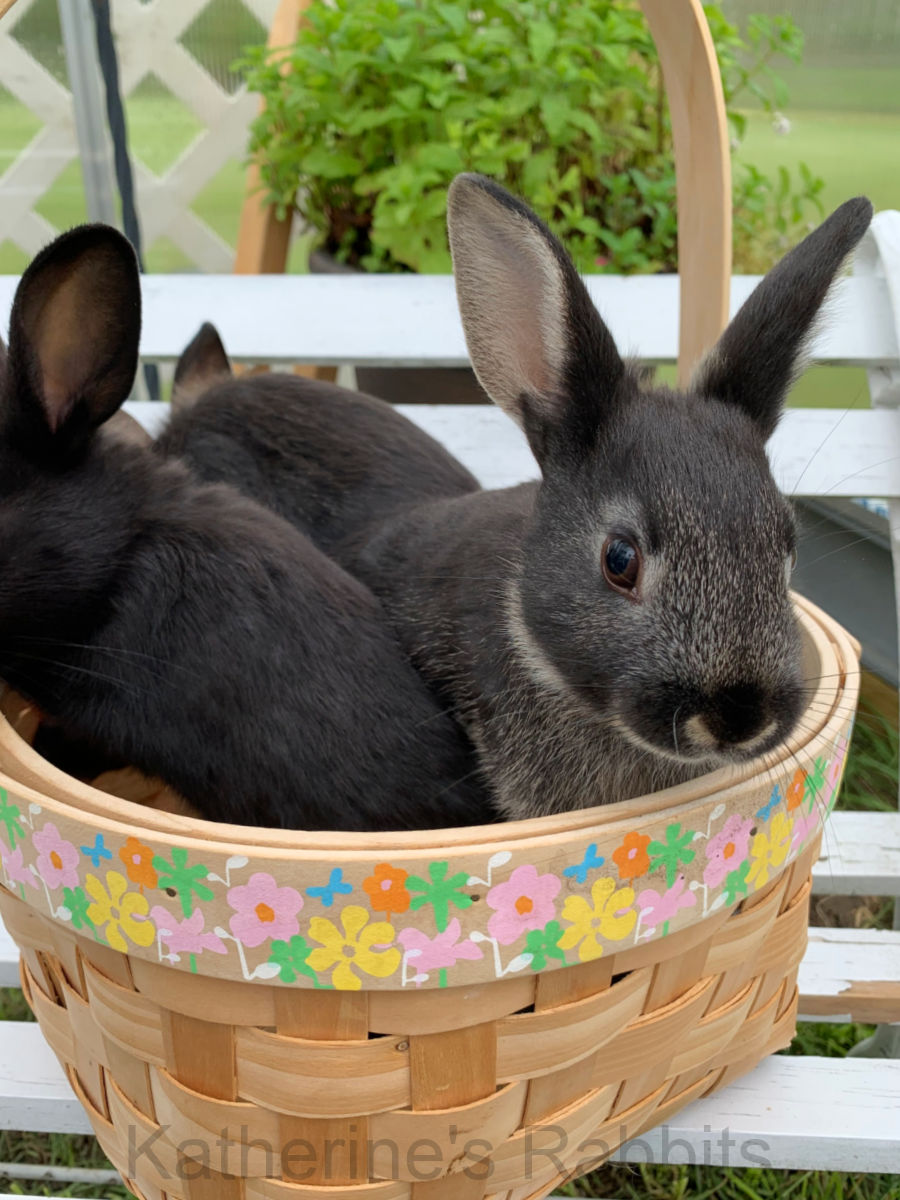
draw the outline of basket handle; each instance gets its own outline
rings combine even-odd
[[[680,314],[678,382],[685,385],[704,352],[715,343],[728,321],[732,249],[731,170],[724,95],[714,45],[700,0],[639,0],[657,48],[670,108],[675,159],[678,220],[678,259],[680,282]]]
[[[255,160],[248,168],[237,243],[234,270],[235,274],[279,274],[285,272],[289,249],[292,218],[290,213],[280,220],[276,213],[276,207],[265,202],[259,165]],[[280,0],[267,39],[267,49],[273,50],[288,46],[296,40],[304,11],[311,0]]]

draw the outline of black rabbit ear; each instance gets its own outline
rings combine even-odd
[[[117,410],[131,390],[137,365],[141,314],[140,282],[137,261],[130,243],[114,229],[103,225],[84,225],[63,235],[42,251],[26,270],[16,292],[10,322],[9,359],[4,405],[7,418],[29,447],[38,451],[43,443],[60,449],[79,442]]]
[[[173,409],[179,411],[188,407],[216,381],[232,376],[232,368],[218,332],[211,323],[205,322],[181,355],[176,366],[172,401]]]
[[[842,264],[866,232],[872,217],[872,205],[864,197],[845,202],[822,224],[793,249],[766,275],[733,319],[721,338],[697,369],[691,388],[727,403],[739,406],[752,418],[766,439],[771,435],[779,419],[788,390],[802,367],[802,357],[817,315]]]
[[[542,467],[561,433],[570,447],[592,440],[624,372],[623,363],[574,266],[555,237],[529,208],[490,180],[467,173],[454,179],[448,198],[448,226],[458,301],[469,353],[478,378],[490,397],[522,426]]]

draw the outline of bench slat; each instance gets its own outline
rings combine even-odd
[[[143,279],[144,319],[141,347],[144,358],[175,359],[205,319],[217,326],[234,360],[295,363],[463,366],[468,362],[451,276],[319,276],[149,275]],[[677,276],[590,276],[585,282],[623,352],[651,362],[673,362],[677,356],[679,308]],[[888,365],[900,359],[885,280],[871,277],[852,277],[840,282],[810,350],[814,358],[835,364]],[[759,280],[759,276],[734,276],[730,307],[734,313]],[[5,324],[18,278],[0,276],[0,314]]]
[[[28,1022],[1,1022],[0,1027],[0,1129],[12,1129],[39,1132],[86,1133],[91,1131],[87,1117],[73,1093],[54,1054],[36,1024]]]
[[[893,812],[842,812],[833,813],[824,831],[821,856],[813,869],[813,890],[818,894],[900,896],[900,814]]]
[[[648,1146],[660,1161],[684,1161],[672,1143],[679,1138],[694,1148],[698,1161],[721,1165],[726,1154],[731,1165],[765,1165],[842,1170],[900,1172],[900,1142],[897,1138],[897,1113],[900,1109],[900,1061],[772,1057],[747,1076],[708,1099],[696,1102],[674,1117],[669,1125],[629,1144],[619,1156],[630,1161],[646,1160]],[[45,1132],[90,1133],[89,1122],[35,1024],[0,1022],[0,1128]],[[728,1148],[723,1144],[723,1131],[733,1140]]]
[[[875,1023],[882,1022],[900,1022],[900,931],[884,930],[819,928],[810,928],[808,947],[799,971],[798,983],[803,1020],[857,1021]]]
[[[665,1125],[625,1145],[617,1158],[633,1162],[650,1161],[675,1163],[689,1161],[720,1165],[895,1173],[900,1171],[900,1149],[897,1115],[900,1110],[900,1062],[888,1060],[845,1059],[775,1056],[764,1061],[754,1071],[711,1096],[687,1106]]]

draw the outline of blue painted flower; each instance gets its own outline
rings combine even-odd
[[[580,885],[585,885],[589,870],[599,869],[605,861],[604,857],[596,855],[597,844],[593,843],[588,846],[583,859],[580,863],[571,865],[563,870],[563,876],[570,878],[575,878]]]
[[[112,852],[105,847],[103,835],[97,833],[93,847],[83,846],[80,847],[82,853],[90,859],[94,868],[99,869],[102,860],[109,860],[113,857]]]
[[[353,890],[352,885],[343,881],[343,874],[342,869],[336,868],[331,871],[328,884],[323,886],[315,886],[307,888],[307,894],[320,900],[324,907],[332,907],[336,895],[349,895]]]
[[[775,785],[772,792],[769,800],[766,805],[759,809],[755,814],[756,818],[763,821],[768,821],[773,811],[783,799],[782,793],[779,785]]]

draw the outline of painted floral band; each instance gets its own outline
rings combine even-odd
[[[705,830],[670,822],[651,833],[634,830],[603,845],[601,826],[587,845],[584,834],[572,834],[573,860],[524,861],[506,848],[471,862],[448,857],[404,866],[401,857],[363,867],[298,864],[237,854],[202,863],[179,845],[154,846],[133,835],[116,842],[65,813],[50,820],[39,804],[27,804],[0,788],[0,853],[5,887],[82,935],[116,949],[204,975],[336,989],[442,987],[588,961],[668,934],[750,895],[790,862],[818,832],[836,797],[848,740],[842,735],[830,751],[773,787],[764,804],[745,814],[707,797]]]

